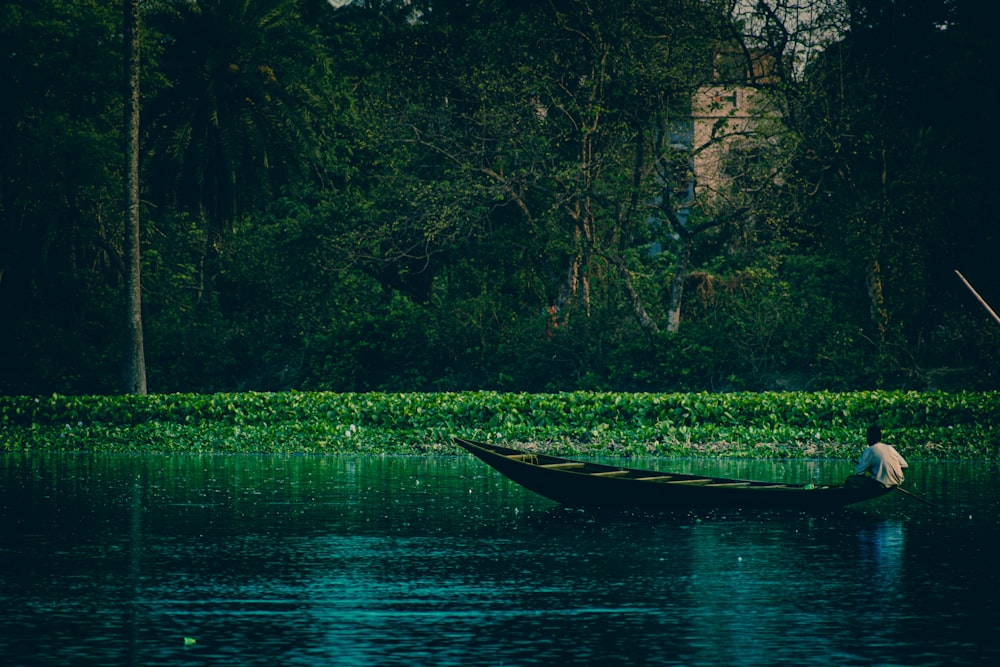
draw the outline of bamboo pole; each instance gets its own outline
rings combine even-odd
[[[900,487],[897,485],[892,488],[916,500],[932,507],[937,508],[937,505],[926,499],[920,496]]]
[[[978,293],[960,272],[955,268],[955,272],[969,290],[980,303],[989,313],[998,324],[1000,324],[1000,318],[997,314]]]

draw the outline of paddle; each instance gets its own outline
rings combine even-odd
[[[897,485],[892,488],[918,501],[928,505],[936,509],[938,508],[938,506],[922,497],[907,490]]]

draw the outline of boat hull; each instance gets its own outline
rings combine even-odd
[[[507,478],[540,495],[566,506],[667,511],[701,508],[824,511],[874,499],[892,491],[874,482],[863,480],[859,484],[843,485],[782,484],[632,469],[527,453],[516,449],[456,438],[456,443]]]

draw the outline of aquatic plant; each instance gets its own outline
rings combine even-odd
[[[304,392],[96,396],[0,397],[0,450],[46,449],[136,452],[210,451],[214,452],[399,453],[456,452],[450,436],[534,444],[554,453],[785,458],[849,458],[858,454],[867,424],[880,422],[887,438],[912,458],[958,459],[995,457],[1000,436],[994,422],[1000,407],[1000,392],[970,393],[868,391],[864,392],[676,393],[624,393],[574,392],[547,394],[484,392],[432,393],[350,393]]]

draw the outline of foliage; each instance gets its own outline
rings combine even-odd
[[[837,328],[850,345],[862,344],[864,360],[853,365],[881,386],[903,386],[925,367],[942,364],[942,350],[934,347],[936,329],[960,340],[973,331],[948,324],[972,302],[965,301],[952,270],[970,265],[974,283],[996,295],[996,273],[985,269],[978,257],[996,252],[996,226],[989,222],[996,203],[986,204],[978,193],[995,190],[988,183],[992,161],[968,143],[975,140],[967,129],[988,123],[978,96],[996,99],[997,85],[988,82],[983,89],[965,77],[976,75],[956,63],[983,57],[981,28],[966,13],[976,2],[888,2],[865,0],[854,4],[850,31],[808,65],[795,113],[801,137],[793,180],[802,193],[798,198],[802,213],[791,239],[837,261],[835,278],[846,322]]]
[[[303,392],[126,396],[0,397],[0,444],[7,451],[43,449],[150,452],[159,451],[376,453],[455,452],[450,440],[453,435],[496,441],[526,442],[557,453],[782,458],[850,458],[857,455],[867,425],[880,422],[887,436],[908,458],[943,459],[995,457],[1000,438],[992,417],[1000,406],[1000,395],[992,393],[873,392],[835,393],[631,393],[581,392],[542,394],[490,392],[432,393],[357,393]]]
[[[11,1],[0,4],[0,40],[4,51],[0,85],[5,91],[0,100],[0,259],[0,386],[10,383],[30,392],[58,386],[69,390],[113,391],[120,364],[113,360],[119,339],[111,325],[119,301],[106,282],[117,278],[121,229],[118,210],[121,196],[118,128],[122,114],[121,78],[110,73],[120,73],[120,6],[94,0]],[[101,377],[101,367],[111,361],[115,369],[110,378]]]
[[[207,219],[212,243],[219,243],[228,226],[243,212],[257,209],[276,193],[299,182],[319,160],[323,146],[321,117],[329,111],[333,89],[329,75],[329,58],[317,29],[301,20],[299,0],[200,0],[155,4],[146,22],[161,37],[164,47],[161,72],[166,82],[143,109],[151,193],[163,204],[176,202],[182,210]]]
[[[991,25],[976,0],[810,2],[806,18],[801,3],[668,0],[514,2],[510,0],[384,0],[336,6],[317,0],[200,0],[143,3],[143,313],[149,386],[155,392],[326,390],[341,392],[503,391],[507,392],[948,389],[989,390],[1000,387],[1000,331],[952,275],[958,267],[994,305],[1000,301],[992,144],[970,129],[990,126],[997,93]],[[0,394],[94,394],[116,390],[123,346],[121,106],[121,11],[96,0],[10,0],[0,5],[0,40],[5,46],[0,127]],[[765,92],[779,111],[723,154],[727,185],[713,188],[715,200],[694,195],[691,95],[721,72]],[[773,59],[775,71],[753,83],[716,57],[725,52]]]

